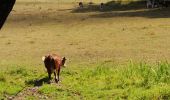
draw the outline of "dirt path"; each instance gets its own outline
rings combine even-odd
[[[40,93],[38,90],[40,87],[36,86],[37,87],[27,87],[20,92],[15,96],[11,97],[8,97],[8,100],[19,100],[32,99],[30,98],[35,99],[47,100],[49,97],[45,95]]]

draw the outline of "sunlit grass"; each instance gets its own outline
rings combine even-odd
[[[41,87],[39,91],[41,92],[57,98],[66,98],[75,97],[81,99],[79,98],[94,99],[108,99],[110,98],[119,99],[169,99],[170,97],[170,90],[169,92],[170,86],[170,65],[167,63],[162,63],[155,65],[149,65],[145,63],[138,64],[130,63],[129,65],[123,66],[114,66],[111,64],[106,64],[99,64],[91,66],[89,66],[78,71],[76,71],[68,69],[64,69],[62,73],[62,79],[61,86],[59,85],[48,85],[46,84]]]
[[[42,84],[38,90],[40,94],[44,94],[53,99],[68,99],[72,98],[77,99],[115,99],[132,99],[130,100],[139,99],[170,99],[170,64],[166,62],[158,63],[157,64],[137,63],[129,62],[129,64],[123,65],[116,65],[112,62],[102,62],[104,63],[99,63],[88,65],[76,65],[67,67],[62,69],[61,76],[61,82],[58,84],[52,83],[54,84],[47,84],[47,82],[42,83]],[[21,91],[26,87],[34,87],[37,80],[47,77],[47,73],[43,70],[36,71],[36,68],[31,69],[27,66],[28,67],[20,67],[14,66],[13,69],[7,70],[7,69],[1,72],[0,81],[0,93],[2,97],[15,95]],[[39,66],[43,69],[44,66]],[[8,67],[11,68],[12,66]]]
[[[140,100],[163,99],[167,100],[170,99],[170,65],[168,62],[156,63],[155,62],[163,60],[164,61],[169,60],[170,42],[169,44],[170,36],[169,32],[170,20],[167,13],[169,8],[161,10],[132,9],[124,11],[117,11],[101,12],[88,10],[91,12],[72,12],[78,4],[69,3],[67,4],[63,3],[56,7],[57,1],[54,3],[40,3],[36,2],[28,3],[23,2],[21,3],[17,2],[3,29],[0,32],[0,100],[9,96],[15,96],[24,89],[28,87],[36,88],[36,82],[41,80],[42,82],[38,89],[38,95],[45,94],[51,99],[70,99],[85,99],[89,100],[102,99],[108,100],[109,99],[121,99]],[[61,82],[58,84],[47,84],[47,73],[40,58],[49,53],[57,53],[62,56],[66,56],[68,64],[68,67],[62,69],[61,76]],[[28,95],[24,99],[38,99],[39,97]],[[95,0],[96,4],[98,4],[102,1]],[[130,58],[133,62],[127,63]]]

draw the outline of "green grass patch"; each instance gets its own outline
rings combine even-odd
[[[110,62],[101,63],[89,65],[80,65],[70,66],[66,68],[62,69],[61,76],[61,82],[58,84],[47,84],[46,79],[47,73],[43,71],[40,71],[37,73],[36,69],[30,69],[26,67],[14,67],[10,70],[5,70],[1,72],[0,79],[0,93],[2,97],[6,95],[15,95],[19,92],[25,87],[31,86],[34,87],[37,79],[42,82],[38,91],[41,94],[46,94],[49,98],[54,99],[119,99],[141,100],[161,99],[166,100],[170,99],[170,64],[166,62],[164,63],[160,63],[153,65],[145,63],[140,63],[138,64],[130,62],[129,64],[125,65],[116,65]],[[28,96],[26,99],[32,98],[34,97]]]
[[[170,65],[167,63],[162,63],[155,65],[149,65],[145,63],[138,64],[130,63],[129,65],[125,66],[113,66],[110,64],[104,64],[94,65],[93,67],[89,67],[80,71],[73,75],[68,75],[64,76],[65,78],[63,81],[63,83],[66,87],[76,91],[80,93],[81,97],[89,99],[100,99],[100,98],[104,99],[108,99],[112,98],[117,99],[159,99],[170,98],[170,93],[168,89],[170,89],[169,85],[170,83]],[[71,72],[74,73],[76,72]]]
[[[26,87],[29,86],[25,83],[28,81],[36,78],[40,75],[39,74],[35,74],[36,72],[36,70],[35,69],[31,69],[27,66],[28,67],[23,66],[13,65],[14,66],[9,65],[5,67],[2,68],[4,69],[0,71],[0,95],[1,99],[5,98],[7,96],[13,96],[20,92],[21,91]]]

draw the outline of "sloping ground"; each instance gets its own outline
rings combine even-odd
[[[44,99],[48,99],[48,96],[46,96],[38,92],[38,88],[40,87],[28,87],[26,88],[17,94],[16,96],[12,97],[7,97],[10,99],[11,98],[13,100],[19,100],[32,99],[42,99],[40,100]]]
[[[69,67],[71,68],[63,69],[61,75],[62,75],[61,80],[62,81],[58,84],[55,83],[47,84],[44,79],[44,83],[39,86],[35,86],[36,82],[36,78],[28,80],[30,82],[26,82],[26,88],[25,88],[20,92],[16,95],[12,97],[8,97],[9,99],[20,100],[29,100],[34,99],[32,100],[39,99],[43,100],[70,99],[78,100],[81,99],[88,99],[92,100],[101,99],[122,99],[135,100],[133,99],[140,100],[142,99],[147,100],[153,100],[157,99],[168,100],[170,99],[170,64],[166,63],[160,63],[155,65],[151,65],[144,63],[136,64],[131,62],[125,66],[115,65],[111,62],[104,62],[100,64],[95,64],[88,66],[82,65],[81,67],[83,68],[77,68],[73,66]]]
[[[52,52],[56,52],[62,55],[65,55],[69,58],[74,62],[80,61],[83,62],[100,60],[111,59],[119,62],[120,61],[125,62],[130,59],[135,60],[140,60],[157,61],[165,59],[167,60],[170,59],[170,55],[169,52],[170,48],[169,39],[170,35],[169,30],[170,25],[169,12],[169,8],[148,10],[146,9],[137,9],[139,10],[132,9],[124,11],[120,10],[116,11],[102,12],[95,11],[89,12],[71,12],[76,9],[73,4],[62,4],[58,6],[56,3],[42,3],[38,4],[30,3],[18,3],[14,8],[14,10],[9,18],[0,35],[1,39],[0,42],[1,46],[0,51],[2,52],[0,60],[5,62],[6,59],[10,59],[13,63],[19,60],[22,62],[27,63],[41,64],[40,60],[41,56],[47,53]],[[11,54],[11,52],[15,52],[15,54]]]
[[[137,9],[133,8],[125,10],[120,9],[114,9],[107,11],[100,11],[97,9],[91,9],[89,8],[81,10],[73,7],[78,5],[68,3],[57,6],[58,3],[25,3],[17,2],[17,3],[13,10],[0,34],[0,97],[11,96],[15,99],[85,99],[108,99],[112,98],[117,99],[134,99],[138,98],[145,99],[169,99],[170,89],[169,80],[169,65],[168,63],[157,65],[148,66],[144,64],[131,65],[125,64],[130,60],[137,62],[146,62],[149,64],[153,63],[154,64],[162,60],[168,62],[170,58],[170,27],[169,8],[159,9],[144,9],[146,8]],[[50,85],[46,83],[46,73],[40,57],[50,52],[56,52],[63,56],[65,56],[69,59],[67,68],[62,70],[61,77],[61,84],[59,85],[54,84]],[[41,80],[38,88],[35,80]]]

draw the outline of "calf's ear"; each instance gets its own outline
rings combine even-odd
[[[62,57],[62,60],[67,60],[66,57]]]
[[[62,57],[62,61],[63,67],[64,67],[68,66],[66,64],[66,59],[67,61],[66,57]]]

